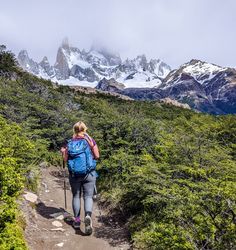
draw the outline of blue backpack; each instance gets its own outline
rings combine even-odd
[[[89,173],[96,168],[96,160],[93,159],[93,155],[92,154],[91,149],[86,139],[80,138],[76,139],[73,139],[69,140],[67,145],[68,153],[68,159],[67,163],[68,169],[72,174],[77,175],[85,175]]]

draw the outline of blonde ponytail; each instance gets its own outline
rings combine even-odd
[[[82,122],[81,121],[77,122],[76,124],[74,124],[73,129],[74,135],[72,136],[78,136],[80,134],[86,133],[87,129],[87,126]]]

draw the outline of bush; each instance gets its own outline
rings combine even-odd
[[[16,202],[17,197],[20,195],[27,181],[27,177],[32,170],[36,168],[37,161],[37,157],[40,156],[40,151],[37,150],[37,146],[28,140],[21,128],[17,125],[7,123],[6,120],[0,117],[0,191],[0,240],[0,249],[26,249],[23,237],[22,229],[17,224],[17,215],[19,214]],[[35,183],[35,179],[32,179],[32,183]]]

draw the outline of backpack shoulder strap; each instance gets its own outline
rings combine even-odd
[[[87,134],[83,137],[80,137],[72,138],[72,140],[83,140],[87,141],[87,142],[91,149],[93,146],[93,142],[91,136],[90,138]]]

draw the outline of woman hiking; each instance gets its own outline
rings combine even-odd
[[[67,146],[61,148],[61,152],[64,160],[67,164],[69,172],[69,184],[70,182],[73,197],[72,200],[72,204],[74,215],[74,219],[73,226],[75,229],[80,228],[80,224],[81,220],[80,218],[81,204],[80,200],[81,198],[81,191],[83,191],[85,217],[84,221],[85,225],[85,233],[89,235],[92,233],[92,219],[91,219],[93,204],[93,197],[97,174],[95,170],[96,165],[96,161],[99,157],[99,152],[98,147],[94,139],[92,138],[86,133],[87,129],[86,125],[80,121],[73,126],[73,136],[71,140],[69,140]]]

